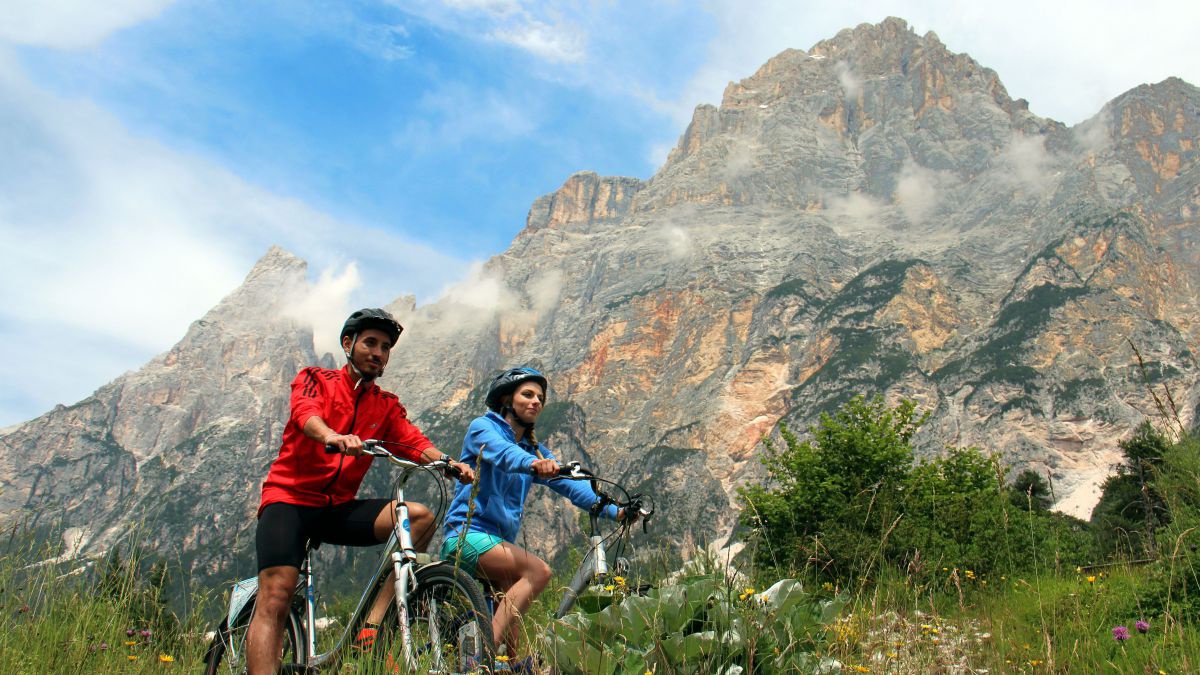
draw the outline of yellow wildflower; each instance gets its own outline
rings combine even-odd
[[[611,584],[604,586],[604,590],[609,591],[611,591],[610,592],[615,590],[615,586]]]
[[[744,592],[747,596],[752,595],[756,592],[756,589],[752,587],[747,587],[744,591]]]
[[[139,658],[137,657],[139,656],[131,654],[126,658],[131,661],[135,661]]]
[[[1097,578],[1096,576],[1089,576],[1085,578],[1088,583],[1095,583],[1095,582]]]
[[[159,662],[170,663],[175,661],[173,656],[165,654],[159,654]]]
[[[127,646],[134,646],[138,644],[137,641],[126,641],[125,644]]]
[[[498,655],[494,658],[498,661],[503,662],[507,662],[510,658],[506,655]]]

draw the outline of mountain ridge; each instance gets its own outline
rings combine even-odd
[[[946,49],[932,32],[919,37],[899,18],[843,31],[806,51],[788,49],[724,92],[721,107],[700,105],[662,168],[647,180],[580,172],[534,202],[513,244],[436,302],[420,306],[408,295],[388,305],[406,327],[384,381],[441,449],[454,453],[492,372],[526,362],[551,373],[551,395],[542,432],[557,452],[664,497],[664,539],[673,545],[725,539],[733,529],[737,486],[760,478],[759,445],[782,422],[799,430],[857,393],[915,400],[933,415],[915,441],[925,454],[951,444],[984,446],[1012,464],[1049,471],[1063,504],[1093,488],[1117,457],[1116,442],[1155,410],[1143,382],[1178,390],[1185,422],[1196,420],[1199,372],[1192,349],[1200,330],[1196,215],[1200,206],[1200,90],[1176,78],[1131,89],[1073,128],[1031,114],[1025,101],[1011,99],[994,72]],[[187,566],[201,577],[248,569],[246,543],[260,480],[277,451],[292,375],[319,358],[292,301],[307,285],[304,261],[274,247],[252,268],[244,284],[191,326],[178,345],[73,406],[57,408],[0,436],[0,514],[87,527],[89,551],[116,543],[135,515],[152,524],[153,542],[181,542]],[[562,555],[572,538],[573,519],[546,495],[534,494],[524,534],[548,555]],[[1135,364],[1128,344],[1136,344],[1151,365],[1147,376]]]

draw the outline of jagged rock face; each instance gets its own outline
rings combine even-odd
[[[136,372],[124,375],[74,406],[57,408],[0,438],[0,454],[6,468],[0,479],[0,510],[37,528],[49,530],[64,523],[83,528],[86,549],[100,552],[133,529],[152,548],[195,563],[199,572],[223,571],[229,559],[246,551],[234,551],[232,534],[244,530],[254,515],[260,481],[277,450],[287,412],[289,383],[300,368],[317,361],[310,331],[286,316],[286,302],[305,285],[306,263],[276,247],[261,259],[238,289],[192,326],[177,345]]]
[[[482,411],[485,383],[498,369],[527,362],[549,372],[552,398],[538,430],[556,451],[656,495],[664,509],[658,533],[676,544],[716,539],[730,531],[738,485],[761,476],[759,442],[782,421],[799,430],[857,393],[913,398],[933,414],[918,439],[924,452],[970,443],[998,453],[1011,463],[1049,469],[1064,507],[1084,515],[1095,501],[1091,491],[1117,457],[1117,442],[1143,418],[1159,414],[1147,387],[1169,392],[1185,425],[1196,417],[1200,192],[1200,90],[1176,79],[1130,91],[1075,128],[1040,118],[1007,95],[996,74],[894,19],[849,30],[804,52],[790,49],[726,91],[721,107],[701,106],[662,170],[648,181],[581,173],[532,205],[524,231],[474,278],[432,305],[416,308],[409,297],[390,306],[407,325],[385,381],[442,449],[456,451],[468,420]],[[303,263],[274,250],[257,265],[244,286],[195,325],[177,347],[72,408],[53,411],[0,438],[0,456],[10,468],[0,480],[2,511],[87,526],[96,549],[141,517],[163,550],[180,542],[195,572],[217,575],[247,556],[257,486],[276,450],[287,406],[287,384],[299,367],[316,361],[308,332],[281,316],[281,289],[303,284]],[[536,551],[555,557],[577,541],[576,514],[554,497],[535,493],[523,536]]]

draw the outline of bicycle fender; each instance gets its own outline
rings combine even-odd
[[[229,608],[227,616],[227,625],[231,626],[235,624],[236,619],[249,600],[254,597],[258,589],[258,581],[257,577],[251,577],[234,583],[231,590]]]

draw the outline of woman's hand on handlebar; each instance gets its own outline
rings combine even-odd
[[[631,510],[627,508],[620,508],[618,511],[616,520],[623,523],[627,522],[632,525],[637,522],[640,516],[640,511],[636,509]]]
[[[352,456],[357,456],[363,454],[364,443],[358,436],[351,434],[343,435],[334,433],[328,436],[323,440],[327,448],[335,449],[344,454]]]
[[[552,459],[540,459],[534,461],[531,467],[531,472],[538,477],[544,479],[549,479],[558,476],[560,470],[560,466],[556,460]]]
[[[456,470],[458,482],[465,484],[470,484],[474,482],[475,478],[475,472],[470,466],[464,463],[451,460],[449,466]]]

